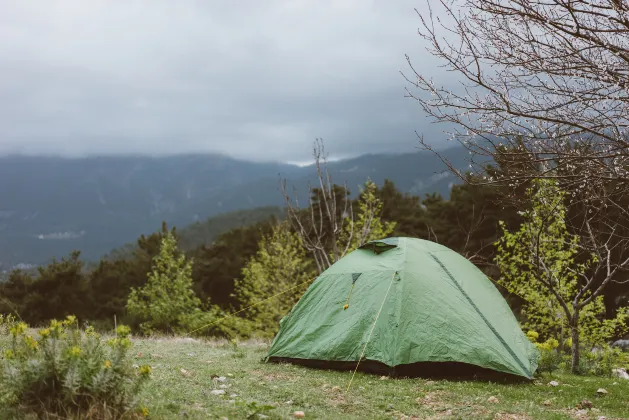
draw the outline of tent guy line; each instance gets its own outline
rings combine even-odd
[[[195,332],[209,327],[217,324],[226,319],[256,306],[267,301],[290,291],[294,289],[312,281],[314,281],[311,279],[303,282],[278,293],[267,298],[259,301],[240,310],[224,316],[213,322],[198,328],[187,333],[186,335],[189,336]]]
[[[380,308],[374,321],[371,330],[363,348],[362,352],[359,358],[356,366],[350,379],[346,392],[348,393],[357,370],[364,355],[367,346],[371,338],[373,332],[375,328],[377,322],[380,316],[386,300],[396,275],[398,271],[395,271],[392,276],[386,293],[382,301]],[[354,282],[352,286],[353,289]]]

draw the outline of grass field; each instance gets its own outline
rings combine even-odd
[[[148,363],[153,366],[153,379],[142,395],[143,400],[150,409],[152,418],[229,419],[259,418],[258,412],[272,419],[293,418],[294,411],[303,411],[306,418],[329,419],[449,418],[474,419],[559,419],[584,418],[629,419],[629,381],[620,379],[561,375],[541,377],[532,384],[508,385],[469,381],[434,381],[423,379],[384,379],[377,376],[357,373],[348,392],[346,390],[352,373],[324,371],[288,365],[266,364],[262,362],[268,344],[260,342],[246,342],[234,347],[231,343],[218,341],[208,342],[173,338],[135,340],[134,353],[138,364]],[[583,410],[576,407],[584,400],[588,400],[593,408]],[[596,393],[600,387],[609,392],[601,396]],[[548,386],[551,380],[557,381],[559,386]]]

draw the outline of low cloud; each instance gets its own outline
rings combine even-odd
[[[445,138],[440,127],[429,125],[416,103],[404,97],[406,82],[399,72],[408,70],[404,54],[409,54],[420,71],[437,76],[438,68],[428,55],[417,31],[420,22],[414,9],[424,3],[413,1],[338,0],[324,4],[312,0],[226,1],[206,0],[135,0],[128,2],[65,0],[30,2],[0,0],[0,67],[0,153],[37,153],[71,155],[126,153],[161,154],[196,152],[220,152],[247,159],[304,161],[309,158],[313,139],[322,136],[330,153],[341,156],[375,152],[412,150],[418,145],[414,130],[436,139]]]

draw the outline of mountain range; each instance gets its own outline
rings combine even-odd
[[[160,228],[162,221],[180,227],[224,213],[266,206],[281,206],[284,202],[279,186],[279,179],[286,178],[288,188],[295,187],[301,199],[307,199],[308,183],[317,180],[314,166],[300,166],[282,163],[258,163],[244,161],[216,154],[161,157],[118,156],[77,158],[14,156],[0,157],[0,272],[14,267],[45,263],[53,257],[64,257],[77,248],[86,260],[96,260],[113,249]],[[375,154],[327,163],[333,182],[348,185],[354,194],[368,177],[380,185],[387,179],[393,181],[400,190],[417,195],[434,192],[447,196],[452,183],[457,181],[445,168],[441,161],[428,151],[408,154]],[[462,148],[452,148],[442,152],[458,167],[465,167],[466,153]]]

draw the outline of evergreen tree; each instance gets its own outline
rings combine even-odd
[[[384,221],[396,221],[395,230],[391,236],[404,236],[422,238],[426,238],[426,217],[424,208],[420,197],[400,192],[392,181],[386,179],[381,188],[378,189],[377,195],[382,203],[381,219]]]
[[[141,288],[132,288],[127,301],[127,309],[130,315],[141,321],[140,327],[146,334],[156,330],[166,332],[176,332],[181,328],[183,320],[192,313],[200,310],[201,301],[197,298],[192,288],[192,261],[182,254],[177,256],[177,243],[173,234],[169,231],[162,240],[159,253],[153,260],[153,270],[149,273],[147,283]]]
[[[211,300],[213,304],[225,309],[237,304],[234,295],[234,280],[240,276],[243,268],[258,250],[258,245],[262,237],[269,234],[272,230],[273,222],[269,220],[252,225],[233,229],[218,236],[210,246],[200,246],[189,254],[194,258],[193,277],[195,293],[205,302]]]
[[[344,226],[344,229],[339,236],[338,243],[338,249],[345,249],[344,255],[373,240],[386,238],[395,231],[396,221],[382,221],[381,217],[383,204],[378,195],[378,190],[376,184],[369,179],[365,184],[359,196],[357,206],[359,211],[353,221],[347,216]]]
[[[152,270],[153,260],[159,253],[162,241],[169,233],[177,239],[176,228],[169,229],[166,223],[162,223],[161,229],[156,231],[149,235],[141,235],[128,253],[117,252],[112,255],[104,257],[91,271],[89,277],[92,300],[90,319],[94,321],[99,320],[98,325],[105,327],[113,327],[113,319],[114,315],[125,322],[132,324],[132,320],[126,320],[125,310],[131,288],[140,288],[147,282],[147,273]]]
[[[235,296],[242,309],[255,305],[243,312],[242,316],[253,322],[260,335],[272,336],[277,330],[281,318],[287,314],[296,303],[316,275],[313,265],[301,243],[298,235],[290,230],[286,223],[275,224],[269,235],[263,236],[259,243],[259,249],[255,256],[250,259],[242,271],[242,279],[236,281],[235,288]]]
[[[75,251],[58,261],[55,257],[48,265],[38,267],[36,276],[16,269],[11,273],[7,282],[0,284],[0,312],[14,313],[27,322],[36,325],[54,318],[63,318],[68,315],[74,315],[83,320],[88,317],[91,306],[88,281],[84,273],[84,266],[81,260],[79,251]]]

